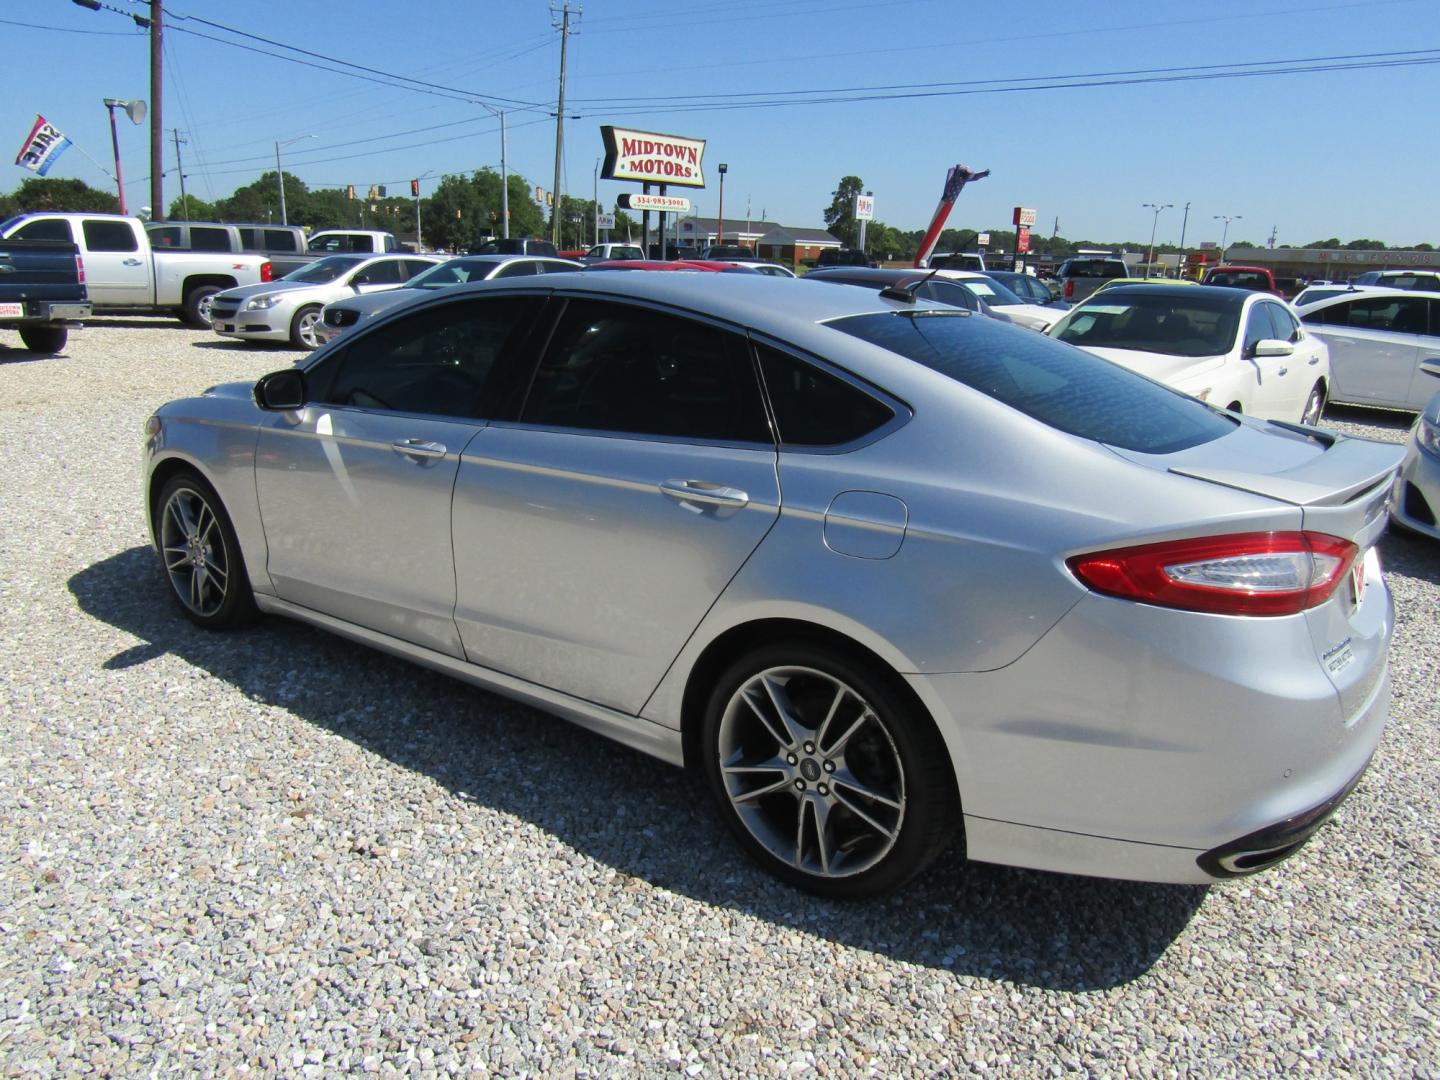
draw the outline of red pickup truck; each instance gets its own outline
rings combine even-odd
[[[1269,268],[1241,265],[1219,265],[1208,271],[1203,278],[1203,284],[1247,289],[1272,293],[1278,296],[1285,296],[1278,286],[1273,272]]]

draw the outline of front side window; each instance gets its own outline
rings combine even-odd
[[[1154,454],[1171,453],[1214,440],[1234,430],[1237,422],[1196,400],[1080,350],[1032,332],[1018,330],[992,320],[956,313],[915,311],[848,316],[828,323],[834,328],[919,363],[996,400],[1056,430],[1125,449]]]
[[[395,284],[404,280],[402,268],[400,262],[395,260],[386,260],[369,265],[355,274],[351,282],[354,285],[384,285]]]
[[[341,255],[322,258],[299,267],[284,276],[279,280],[311,284],[325,284],[333,281],[351,270],[362,261],[362,257]]]
[[[1265,309],[1270,318],[1274,331],[1274,337],[1279,340],[1295,343],[1299,337],[1299,325],[1289,311],[1280,305],[1272,303],[1265,303],[1260,306]]]
[[[82,225],[86,246],[91,252],[129,252],[139,250],[139,244],[132,227],[126,222],[102,220],[85,220]]]
[[[601,301],[573,300],[567,305],[534,378],[521,417],[522,423],[671,437],[696,441],[772,442],[746,341],[740,336],[703,323],[642,308]]]
[[[528,260],[517,260],[504,265],[495,276],[499,278],[507,278],[523,276],[535,276],[538,272],[537,264]]]
[[[69,221],[61,218],[35,220],[26,224],[13,234],[15,239],[45,241],[74,242]]]
[[[922,284],[916,293],[917,297],[973,311],[979,311],[979,301],[974,292],[962,285],[932,279]]]
[[[199,251],[230,251],[230,242],[228,233],[223,229],[196,226],[192,226],[190,230],[190,241],[192,250]]]
[[[1251,308],[1246,320],[1243,347],[1243,355],[1250,356],[1259,341],[1275,337],[1275,333],[1273,324],[1266,309],[1266,305],[1258,304]]]
[[[516,366],[522,362],[520,346],[542,302],[539,298],[508,297],[463,301],[434,308],[392,322],[371,333],[361,335],[309,376],[313,399],[319,403],[375,410],[481,419],[495,416],[507,379],[519,376]]]

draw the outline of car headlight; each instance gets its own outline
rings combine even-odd
[[[274,294],[260,294],[249,299],[244,306],[244,310],[261,310],[268,309],[276,305],[279,301],[278,295]]]
[[[1418,422],[1416,433],[1416,438],[1420,447],[1433,455],[1440,456],[1440,426],[1421,416]]]

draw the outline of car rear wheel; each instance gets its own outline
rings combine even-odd
[[[188,619],[207,629],[226,629],[247,622],[255,613],[254,602],[234,529],[214,490],[195,474],[186,472],[172,477],[164,486],[156,503],[155,534],[159,543],[162,561],[172,592]]]
[[[704,732],[705,772],[728,825],[751,856],[774,875],[815,894],[835,898],[872,896],[892,891],[926,867],[962,830],[948,753],[932,723],[893,681],[851,656],[810,644],[768,646],[739,659],[719,678],[706,710]]]
[[[321,320],[322,307],[312,305],[300,309],[292,319],[289,334],[290,340],[296,347],[311,350],[318,348],[323,343],[318,332],[318,325]]]
[[[184,297],[182,317],[183,321],[192,327],[210,329],[212,320],[211,310],[214,296],[223,290],[217,285],[201,285],[191,289]]]
[[[1326,403],[1326,394],[1323,384],[1317,381],[1306,401],[1300,422],[1305,425],[1313,426],[1320,423]]]
[[[27,325],[19,328],[20,337],[26,348],[34,353],[51,354],[61,351],[66,345],[68,338],[68,329],[63,326],[43,326]]]

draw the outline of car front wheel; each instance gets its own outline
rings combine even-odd
[[[318,332],[318,325],[321,321],[322,309],[317,306],[307,306],[298,311],[292,319],[289,336],[292,344],[299,348],[313,350],[323,343]]]
[[[890,892],[924,869],[962,830],[948,753],[932,722],[894,681],[850,656],[815,645],[767,646],[738,660],[719,679],[708,705],[704,726],[705,772],[728,825],[751,856],[776,876],[815,894],[838,899],[871,896]]]
[[[162,489],[156,504],[155,531],[167,579],[184,614],[198,625],[210,629],[226,629],[248,621],[256,610],[235,531],[216,493],[193,473],[180,473],[170,479]]]

